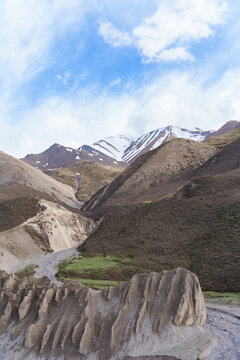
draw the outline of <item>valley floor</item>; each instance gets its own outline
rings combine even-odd
[[[43,255],[39,257],[23,261],[21,265],[15,268],[13,268],[8,272],[11,273],[15,273],[25,268],[30,265],[35,265],[39,266],[34,270],[36,271],[35,276],[36,278],[40,278],[44,276],[47,276],[53,282],[60,286],[62,285],[62,283],[58,281],[55,275],[56,275],[57,271],[58,271],[57,266],[60,262],[76,253],[77,251],[77,247],[73,247],[68,249]]]

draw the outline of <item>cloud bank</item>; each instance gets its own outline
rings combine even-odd
[[[145,62],[174,61],[179,61],[194,60],[194,56],[190,52],[189,47],[195,42],[213,35],[214,27],[224,22],[224,15],[227,9],[227,3],[223,0],[203,0],[199,1],[193,0],[171,0],[169,1],[158,1],[158,7],[153,16],[145,18],[140,25],[134,28],[131,32],[121,31],[113,26],[110,22],[101,22],[99,29],[99,34],[103,37],[104,42],[114,47],[125,46],[133,46],[138,50]]]

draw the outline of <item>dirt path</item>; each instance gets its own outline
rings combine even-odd
[[[25,268],[27,266],[32,264],[37,265],[38,265],[35,276],[36,278],[40,278],[44,276],[46,276],[50,278],[52,282],[56,283],[59,287],[63,284],[57,280],[55,274],[56,276],[57,270],[57,265],[62,261],[68,257],[76,253],[77,251],[77,245],[76,247],[70,248],[69,249],[60,251],[41,256],[37,258],[31,259],[24,261],[21,265],[17,267],[12,269],[9,273],[13,273]]]
[[[218,338],[218,346],[214,348],[211,354],[206,360],[240,360],[240,304],[238,305],[211,303],[207,303],[207,318],[206,329],[215,334]]]

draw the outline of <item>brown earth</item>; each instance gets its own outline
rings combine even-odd
[[[212,146],[186,139],[173,138],[158,148],[145,154],[140,157],[132,164],[110,184],[97,193],[83,206],[82,210],[89,211],[93,211],[106,208],[110,206],[123,205],[151,200],[156,200],[161,198],[169,193],[169,189],[172,191],[177,189],[182,182],[179,183],[175,181],[187,172],[191,171],[203,163],[216,153],[216,149]]]

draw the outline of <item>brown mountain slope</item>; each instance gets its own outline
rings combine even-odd
[[[212,132],[209,136],[209,137],[213,137],[225,134],[230,131],[234,129],[240,125],[240,122],[236,120],[232,120],[227,122],[216,131]]]
[[[232,130],[225,133],[221,133],[217,135],[213,136],[210,137],[205,140],[205,143],[216,147],[219,149],[221,149],[227,145],[237,140],[240,136],[240,126],[238,122],[236,126]]]
[[[218,291],[240,291],[240,201],[239,197],[240,189],[240,168],[226,174],[194,179],[183,187],[173,196],[149,204],[135,204],[127,206],[114,207],[108,210],[98,228],[79,249],[84,256],[92,256],[97,254],[110,255],[132,260],[124,273],[110,274],[108,280],[126,279],[134,273],[139,272],[168,270],[177,266],[184,267],[196,273],[200,279],[203,289]]]
[[[215,175],[239,168],[240,166],[240,136],[234,141],[227,145],[219,152],[200,167],[193,171],[191,177],[211,175]],[[239,136],[240,134],[240,127],[234,130],[239,129]]]
[[[79,208],[81,204],[75,197],[74,192],[72,188],[59,182],[43,173],[43,172],[37,169],[22,161],[8,155],[0,151],[0,185],[4,185],[15,184],[27,186],[39,192],[46,194],[45,196],[51,197],[53,200],[57,201],[74,208]]]
[[[164,195],[169,192],[168,187],[164,186],[172,181],[184,173],[193,169],[202,164],[212,156],[217,151],[214,147],[201,143],[186,139],[174,138],[156,149],[145,154],[140,157],[109,185],[93,196],[91,200],[84,205],[83,210],[90,211],[110,206],[123,205],[128,203],[139,202],[147,200],[155,200],[160,198]]]
[[[49,175],[61,182],[67,184],[71,186],[76,190],[75,194],[80,201],[85,202],[89,200],[93,194],[103,187],[107,185],[115,179],[125,168],[119,167],[113,167],[100,164],[95,162],[81,161],[72,168],[61,168],[54,170],[50,170],[46,172]]]

